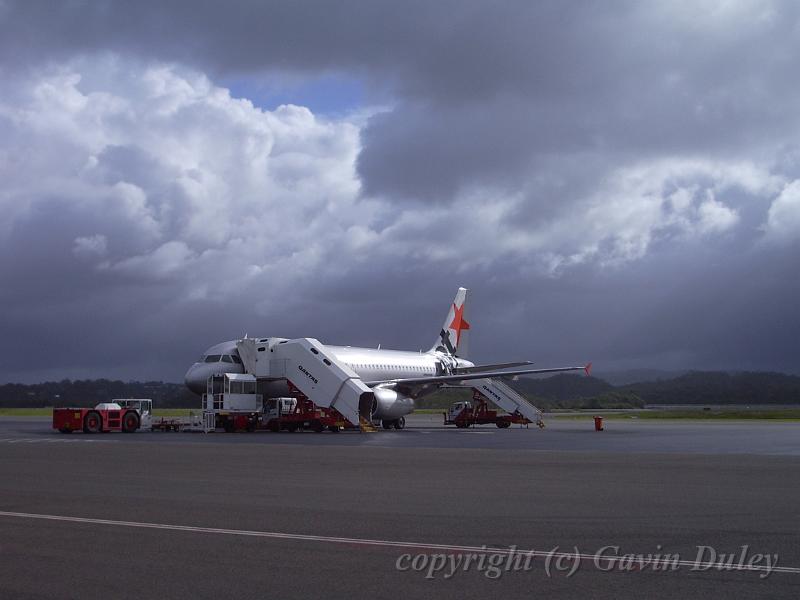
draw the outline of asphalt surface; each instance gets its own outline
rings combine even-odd
[[[399,448],[466,448],[512,450],[542,450],[564,452],[607,452],[744,454],[800,456],[800,422],[740,421],[716,421],[606,420],[603,433],[594,432],[592,420],[549,418],[545,430],[515,426],[502,431],[489,424],[464,430],[442,426],[441,415],[409,415],[405,431],[381,430],[378,435],[359,435],[354,432],[343,432],[338,434],[305,432],[272,434],[268,432],[225,434],[220,430],[215,434],[142,432],[126,437],[125,442],[152,443],[200,443],[284,445],[359,446]],[[79,433],[67,436],[51,431],[49,419],[40,417],[0,417],[0,443],[52,443],[69,441],[120,442],[119,435],[87,436]]]
[[[745,564],[760,554],[777,554],[778,568],[800,568],[800,425],[788,423],[657,423],[609,421],[605,432],[593,432],[589,422],[551,420],[545,430],[479,428],[472,430],[441,429],[436,418],[414,418],[402,432],[319,434],[59,434],[50,431],[47,419],[0,418],[0,598],[221,598],[393,597],[482,598],[487,597],[706,598],[800,598],[800,570],[774,573],[692,568],[701,546],[740,557],[744,545]],[[463,556],[475,552],[452,547],[488,547],[488,555],[511,547],[543,553],[528,561],[528,569],[496,572],[476,563],[446,579],[447,567],[426,580],[427,566],[417,572],[410,563],[420,553]],[[675,570],[654,570],[649,564],[628,570],[592,559],[599,549],[618,545],[620,554],[670,554],[688,562]],[[581,559],[551,556],[548,574],[546,553],[557,548]],[[445,549],[424,548],[425,543],[446,545]]]

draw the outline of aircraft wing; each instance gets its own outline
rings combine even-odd
[[[505,369],[530,365],[535,364],[531,361],[519,361],[521,362],[499,363],[493,364],[477,365],[470,367],[466,367],[456,368],[454,372],[457,373],[469,373],[500,369]]]
[[[510,371],[485,371],[477,373],[465,373],[449,375],[412,378],[404,378],[385,380],[368,381],[364,383],[368,386],[372,387],[380,385],[386,385],[411,386],[442,383],[441,384],[477,379],[492,378],[498,378],[521,375],[534,374],[552,373],[583,370],[588,375],[591,369],[591,362],[584,366],[554,368],[542,369],[530,369]]]

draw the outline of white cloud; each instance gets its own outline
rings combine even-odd
[[[553,275],[570,266],[594,261],[602,265],[616,265],[642,258],[650,249],[655,238],[679,240],[704,235],[718,235],[736,226],[740,218],[736,209],[717,199],[717,195],[737,190],[749,194],[766,194],[775,187],[775,178],[766,170],[753,164],[690,160],[676,158],[656,160],[619,168],[611,172],[594,192],[551,216],[522,227],[507,220],[498,224],[494,245],[522,256],[529,255],[538,257],[540,269]],[[510,206],[525,202],[524,198],[518,198]]]
[[[74,244],[73,253],[80,258],[101,258],[105,256],[107,252],[107,240],[106,236],[99,234],[89,236],[76,238]]]
[[[586,261],[612,266],[644,257],[655,240],[717,235],[736,226],[740,218],[737,209],[723,201],[732,190],[758,196],[777,192],[783,180],[754,161],[668,157],[615,167],[586,195],[540,216],[523,189],[508,192],[477,186],[462,190],[452,204],[399,206],[381,198],[359,198],[361,187],[355,170],[364,118],[323,120],[304,107],[285,104],[270,112],[233,97],[202,74],[172,65],[146,65],[109,57],[79,60],[16,83],[14,95],[0,103],[0,127],[6,130],[0,149],[30,155],[33,160],[0,166],[5,183],[0,198],[10,223],[24,217],[57,197],[75,214],[73,255],[103,257],[102,273],[183,283],[192,298],[233,295],[252,285],[277,296],[299,279],[319,273],[330,277],[371,261],[455,263],[459,269],[482,268],[511,261],[550,275]],[[782,194],[770,212],[770,223],[786,220],[791,201]],[[228,285],[208,287],[208,273],[219,273]]]
[[[49,218],[70,233],[71,257],[104,278],[151,282],[181,289],[174,302],[231,298],[257,289],[256,311],[266,314],[275,300],[304,281],[346,277],[349,272],[422,264],[443,265],[452,272],[509,268],[552,275],[579,264],[619,265],[645,257],[655,241],[716,236],[737,226],[740,211],[726,200],[731,192],[762,196],[778,191],[783,180],[754,161],[657,158],[613,168],[583,196],[540,212],[526,190],[500,190],[476,185],[462,190],[452,203],[404,206],[382,198],[362,198],[356,167],[364,118],[321,119],[304,106],[284,105],[269,112],[232,96],[202,74],[171,65],[145,65],[114,58],[75,61],[17,82],[13,96],[0,100],[0,154],[30,156],[29,160],[0,163],[4,183],[0,198],[7,219],[0,236],[42,211],[60,211]],[[785,190],[770,212],[770,224],[786,221],[794,203]],[[535,173],[537,180],[547,178],[549,173]]]
[[[698,228],[701,233],[720,233],[729,229],[738,223],[739,217],[736,211],[718,201],[713,197],[713,193],[709,190],[707,199],[701,203],[697,210],[699,219],[697,224]]]
[[[192,269],[195,257],[194,253],[189,249],[185,242],[179,241],[170,241],[158,247],[148,254],[130,257],[109,266],[104,264],[104,268],[110,268],[125,273],[151,278],[162,278],[175,275],[181,271],[185,272]]]
[[[101,274],[186,282],[188,287],[206,285],[210,273],[223,269],[228,285],[215,286],[210,294],[233,294],[252,281],[270,276],[272,293],[277,293],[298,275],[292,268],[312,270],[338,250],[338,239],[354,226],[362,245],[370,236],[369,224],[375,205],[357,200],[360,187],[353,167],[359,148],[359,128],[346,119],[322,120],[302,106],[282,105],[273,111],[261,110],[247,100],[232,98],[226,89],[214,86],[204,75],[172,65],[147,66],[117,57],[77,60],[15,81],[14,92],[0,99],[0,154],[25,158],[0,162],[0,206],[4,213],[0,244],[7,243],[12,231],[47,213],[46,227],[63,227],[75,242],[71,253],[77,258],[104,257]]]
[[[772,203],[769,209],[766,227],[768,238],[775,241],[785,241],[800,238],[800,180],[795,180],[785,186],[779,195]]]

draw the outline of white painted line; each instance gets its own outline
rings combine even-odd
[[[213,528],[179,525],[114,520],[31,513],[0,511],[0,517],[31,519],[136,528],[241,536],[354,545],[360,546],[431,550],[442,552],[461,553],[516,555],[557,558],[603,562],[609,567],[628,559],[620,557],[570,552],[561,552],[504,548],[482,547],[382,540],[274,532]],[[788,567],[739,564],[722,565],[711,562],[676,560],[669,563],[696,569],[724,567],[719,570],[763,572],[775,572],[800,574],[800,567]]]

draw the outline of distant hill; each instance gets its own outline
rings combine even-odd
[[[689,372],[688,370],[675,370],[647,369],[642,368],[638,369],[633,369],[613,371],[606,371],[594,370],[595,375],[614,386],[619,387],[641,382],[648,382],[673,379],[681,376]]]
[[[561,374],[545,378],[521,377],[509,384],[541,408],[592,408],[635,407],[644,404],[800,404],[800,377],[781,373],[759,372],[726,373],[697,371],[671,378],[638,382],[620,386],[615,386],[600,378],[568,374]],[[128,382],[100,379],[96,380],[67,380],[30,385],[16,384],[0,385],[0,407],[89,406],[115,398],[135,397],[152,398],[156,407],[200,407],[199,397],[191,393],[181,384],[159,382]],[[418,401],[419,408],[442,408],[459,399],[471,399],[471,390],[443,389]]]
[[[543,378],[521,377],[517,380],[508,382],[511,386],[538,407],[545,410],[555,408],[630,408],[643,407],[644,404],[635,393],[627,390],[619,390],[599,378],[564,374]],[[472,390],[466,389],[445,388],[417,401],[418,408],[445,408],[455,401],[472,399]]]
[[[591,376],[568,374],[561,374],[544,378],[520,377],[518,381],[512,382],[513,387],[529,396],[558,401],[593,397],[614,391],[614,386],[603,380]]]
[[[793,404],[800,403],[800,377],[786,374],[769,372],[751,372],[733,373],[696,371],[672,379],[634,383],[617,389],[634,392],[648,404]]]

